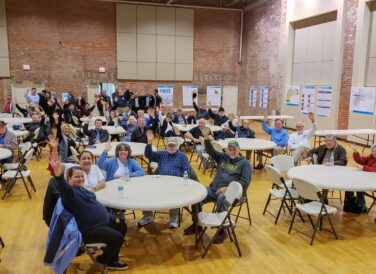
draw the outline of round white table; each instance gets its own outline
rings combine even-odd
[[[187,132],[191,130],[193,128],[198,126],[198,124],[189,124],[182,126],[183,125],[174,124],[179,130],[179,131],[183,132]],[[207,125],[208,129],[209,127],[211,131],[214,132],[222,131],[222,127],[213,125]]]
[[[295,178],[303,180],[308,182],[320,189],[331,190],[358,191],[376,191],[376,173],[370,172],[365,172],[359,169],[353,167],[335,166],[311,165],[303,165],[292,168],[288,172],[288,177],[292,179]]]
[[[223,148],[227,148],[228,144],[229,141],[236,140],[239,144],[240,149],[245,151],[262,150],[266,150],[275,148],[277,144],[271,141],[262,139],[244,138],[227,138],[223,140],[217,140],[216,142],[220,144]]]
[[[127,142],[122,142],[129,145],[130,145],[132,152],[132,156],[143,156],[144,154],[145,149],[146,145],[145,143]],[[90,146],[87,147],[86,150],[91,152],[94,156],[100,156],[102,153],[106,145],[106,143],[99,143],[101,144],[97,144]],[[115,156],[115,149],[117,145],[121,143],[121,142],[112,142],[112,147],[110,151],[108,152],[108,156],[112,157]],[[157,150],[153,145],[153,152]]]
[[[99,119],[103,121],[103,122],[107,122],[107,120],[105,116],[93,116],[91,120],[92,121],[94,122],[95,120]],[[87,119],[87,117],[84,117],[80,118],[80,121],[85,122]]]
[[[183,183],[183,178],[171,176],[151,175],[152,176],[131,177],[130,181],[127,182],[123,179],[119,179],[106,182],[106,187],[103,189],[95,193],[97,200],[105,206],[122,210],[141,210],[146,211],[161,210],[165,210],[184,207],[198,203],[205,199],[207,195],[207,191],[205,186],[193,180],[188,180],[188,184],[186,187]],[[123,186],[123,191],[118,191],[118,187],[119,181]]]
[[[0,148],[0,160],[6,159],[12,156],[12,152],[8,149],[2,148]]]
[[[10,123],[21,124],[31,123],[32,122],[32,118],[22,117],[6,117],[4,118],[0,118],[0,120],[5,122],[6,124]]]

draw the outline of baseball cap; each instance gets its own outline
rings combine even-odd
[[[232,147],[237,148],[239,147],[239,143],[235,140],[232,140],[228,142],[228,147]]]
[[[167,145],[173,144],[174,145],[178,145],[177,139],[174,137],[169,137],[167,140]]]

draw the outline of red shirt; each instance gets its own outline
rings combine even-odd
[[[7,113],[11,113],[11,105],[9,101],[8,104],[7,102],[4,108],[4,112]]]
[[[374,172],[376,172],[376,159],[372,154],[368,156],[364,157],[360,156],[360,153],[358,152],[354,152],[353,155],[355,162],[363,166],[363,171]]]

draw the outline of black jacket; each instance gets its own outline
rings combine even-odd
[[[168,122],[165,120],[164,120],[161,126],[160,131],[160,135],[163,137],[165,137],[165,132],[167,128]],[[173,127],[172,122],[169,122],[170,126],[171,125],[173,131]]]
[[[49,181],[46,191],[44,199],[43,208],[43,219],[47,225],[48,227],[50,224],[52,215],[56,204],[58,199],[60,198],[60,193],[57,186],[58,183],[54,176]]]
[[[205,109],[199,108],[195,102],[193,102],[193,106],[196,111],[197,115],[196,113],[196,118],[199,119],[204,118],[206,120],[210,119],[209,118],[209,112]]]
[[[89,130],[88,127],[90,125],[86,124],[85,124],[83,129],[83,133],[88,136],[89,136],[89,145],[91,145],[95,143],[96,141],[96,137],[97,133],[96,129],[93,129]],[[104,129],[100,129],[99,132],[99,141],[102,143],[104,143],[108,141],[109,139],[109,135],[108,131]]]
[[[209,116],[210,118],[214,119],[214,125],[219,126],[220,126],[224,123],[227,122],[228,118],[226,115],[222,116],[221,116],[218,114],[213,113],[211,109],[208,110]]]
[[[141,127],[138,127],[132,132],[131,137],[131,142],[135,142],[148,144],[147,143],[147,138],[146,133],[148,129],[145,127],[143,131],[139,128]]]
[[[347,165],[348,160],[346,151],[341,145],[337,144],[333,152],[334,161],[334,165],[345,166]],[[326,145],[322,145],[318,147],[310,150],[308,155],[312,158],[314,154],[317,155],[317,164],[322,164],[327,151]]]
[[[182,114],[174,113],[173,116],[172,122],[176,124],[179,124],[179,116],[183,118],[181,119],[183,119],[185,124],[188,124],[186,118],[184,114]]]

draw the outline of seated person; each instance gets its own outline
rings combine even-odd
[[[189,116],[187,120],[187,121],[189,124],[193,124],[197,121],[202,118],[206,120],[210,119],[209,118],[209,113],[207,107],[208,106],[204,103],[202,103],[201,108],[199,108],[196,102],[197,94],[195,93],[194,92],[192,102],[193,100],[193,106],[196,112],[196,116]]]
[[[81,167],[72,167],[67,172],[67,181],[64,177],[64,167],[59,159],[51,159],[50,164],[54,171],[57,188],[61,196],[63,207],[75,217],[80,232],[81,232],[83,242],[87,244],[92,243],[104,243],[107,245],[102,254],[96,258],[97,263],[107,266],[107,269],[114,270],[124,270],[128,268],[128,265],[120,260],[118,256],[127,230],[127,227],[125,223],[108,212],[104,206],[96,200],[96,195],[83,187],[84,183],[84,172]]]
[[[311,111],[311,113],[309,113],[309,119],[311,120],[312,124],[312,128],[308,129],[309,130],[304,130],[304,123],[301,121],[296,123],[296,132],[290,135],[289,139],[288,144],[289,147],[292,152],[292,156],[294,160],[295,165],[299,164],[302,160],[306,158],[309,150],[310,148],[310,140],[311,138],[314,134],[317,129],[317,125],[315,122],[314,115]]]
[[[342,146],[337,143],[337,139],[335,135],[330,134],[325,136],[325,144],[321,145],[316,148],[310,150],[308,154],[307,162],[310,164],[318,164],[328,166],[333,165],[346,166],[348,161],[347,156],[346,150]]]
[[[147,117],[145,114],[146,127],[150,130],[152,130],[154,134],[155,134],[158,128],[159,122],[159,118],[157,114],[153,108],[152,107],[148,107],[147,110]]]
[[[25,130],[29,131],[29,135],[25,138],[24,137],[24,142],[30,142],[35,139],[34,138],[34,133],[37,128],[40,128],[39,135],[38,135],[36,140],[35,141],[39,143],[40,142],[46,139],[46,135],[44,131],[45,127],[45,117],[44,113],[40,111],[38,107],[35,107],[36,112],[33,113],[31,117],[32,118],[32,122],[24,125]]]
[[[77,150],[77,146],[75,141],[76,135],[75,133],[71,131],[71,128],[69,124],[63,124],[61,127],[62,137],[59,141],[59,156],[62,162],[72,161],[72,153],[70,147],[72,147]]]
[[[212,135],[210,130],[206,125],[206,120],[202,118],[198,121],[199,125],[186,132],[185,137],[190,139],[194,142],[196,149],[196,150],[200,157],[201,157],[203,152],[204,152],[204,148],[201,144],[200,137],[204,137],[206,135],[204,134]]]
[[[277,144],[277,147],[273,148],[273,156],[280,155],[278,154],[283,154],[288,143],[289,136],[287,130],[283,128],[283,121],[280,119],[276,119],[275,122],[275,128],[271,128],[267,126],[268,119],[266,115],[262,124],[262,128],[264,132],[271,136],[270,140]]]
[[[86,120],[85,124],[83,128],[83,133],[88,136],[89,136],[89,145],[97,144],[102,143],[108,142],[110,137],[108,131],[102,128],[103,123],[101,119],[96,119],[95,122],[95,128],[89,130],[89,124],[92,118],[92,117],[89,116]]]
[[[116,111],[112,110],[111,110],[109,114],[109,118],[107,124],[109,126],[117,126],[121,124],[121,121],[119,117],[118,118],[118,113]]]
[[[80,125],[78,124],[76,124],[74,119],[72,118],[75,117],[76,117],[78,121],[78,116],[79,116],[77,112],[74,104],[73,103],[69,103],[67,108],[64,111],[64,118],[65,122],[74,126],[77,127]]]
[[[9,95],[7,96],[6,97],[6,101],[3,107],[3,113],[9,113],[13,115],[15,113],[16,109],[15,102],[13,101],[11,96]]]
[[[123,126],[126,132],[125,133],[122,141],[125,142],[129,142],[131,141],[131,137],[132,133],[137,127],[137,122],[135,116],[130,116],[129,118],[126,126]]]
[[[242,138],[255,138],[255,132],[249,127],[250,123],[251,122],[247,119],[245,119],[241,121],[241,125],[239,125],[236,127],[234,126],[232,122],[233,118],[231,118],[231,120],[229,123],[229,129],[233,132],[234,132],[235,137]],[[246,158],[249,159],[250,159],[252,151],[246,151]],[[263,158],[259,157],[259,161],[261,160],[258,165],[262,165],[262,159]]]
[[[362,213],[367,212],[367,208],[365,198],[365,192],[357,192],[355,196],[353,192],[345,191],[345,199],[344,210],[345,212]],[[361,156],[357,149],[357,147],[353,144],[349,143],[349,147],[353,150],[353,158],[356,163],[362,166],[362,170],[368,172],[376,172],[376,144],[371,145],[371,154],[367,156]],[[352,200],[352,205],[346,205],[346,198]]]
[[[173,128],[172,119],[172,115],[169,113],[168,113],[163,121],[163,122],[160,129],[160,135],[163,137],[167,137],[176,136]]]
[[[9,149],[13,154],[13,150],[18,146],[18,143],[16,135],[12,132],[8,130],[4,121],[0,121],[0,148],[2,148]],[[11,156],[4,160],[2,160],[6,163],[10,163],[13,161],[13,157]]]
[[[182,125],[186,125],[187,124],[187,120],[185,116],[182,112],[182,108],[180,107],[178,107],[177,110],[178,111],[174,113],[173,116],[172,122],[176,124]]]
[[[111,147],[111,143],[108,142],[105,147],[97,162],[99,168],[106,171],[106,181],[108,181],[119,178],[125,177],[126,173],[126,169],[128,169],[130,177],[135,177],[144,176],[145,172],[134,159],[131,159],[131,149],[129,145],[125,143],[121,143],[116,146],[115,151],[115,157],[110,157],[112,158],[106,160],[107,154],[109,150],[110,152]]]
[[[92,111],[95,109],[95,105],[91,106],[90,105],[89,103],[85,103],[84,105],[79,105],[78,107],[79,111],[79,115],[82,117],[86,117],[91,115]]]
[[[252,169],[248,160],[240,155],[240,148],[238,142],[235,140],[228,142],[228,148],[226,153],[220,152],[215,150],[212,145],[210,139],[213,139],[207,134],[205,134],[205,145],[207,148],[207,152],[218,164],[218,170],[211,184],[207,188],[207,197],[197,206],[192,206],[192,214],[193,224],[183,231],[186,235],[195,234],[198,210],[200,212],[202,208],[202,204],[210,202],[216,202],[216,207],[218,212],[222,212],[228,210],[229,206],[230,206],[225,199],[224,193],[225,193],[228,186],[232,181],[237,181],[243,186],[243,193],[246,193],[248,187],[251,181],[252,173]],[[223,242],[227,238],[227,234],[225,230],[221,230],[215,240],[214,243],[218,244]],[[199,227],[197,228],[200,230],[203,228]]]
[[[178,143],[176,137],[168,137],[166,146],[168,151],[161,151],[153,152],[152,148],[152,144],[154,136],[152,132],[148,130],[147,136],[148,140],[148,144],[145,148],[145,155],[150,161],[158,163],[158,175],[166,175],[179,177],[183,177],[185,170],[188,174],[189,166],[188,159],[185,154],[178,150]],[[172,209],[169,211],[170,217],[170,229],[175,229],[178,227],[179,215],[179,209]],[[143,216],[138,223],[138,227],[142,227],[150,223],[154,222],[153,212],[149,211],[144,211]]]
[[[121,124],[126,130],[126,127],[128,123],[129,117],[131,116],[136,117],[136,113],[135,112],[131,110],[130,106],[128,104],[124,107],[124,111],[121,118]]]
[[[211,117],[214,121],[214,125],[218,126],[222,126],[222,124],[226,123],[228,121],[228,117],[225,115],[225,111],[223,107],[219,107],[218,114],[214,113],[211,109],[211,104],[209,104],[209,109],[208,111],[210,119]]]
[[[147,130],[145,118],[141,117],[139,118],[138,119],[138,125],[133,131],[131,135],[131,142],[147,143],[147,139],[146,134]]]

